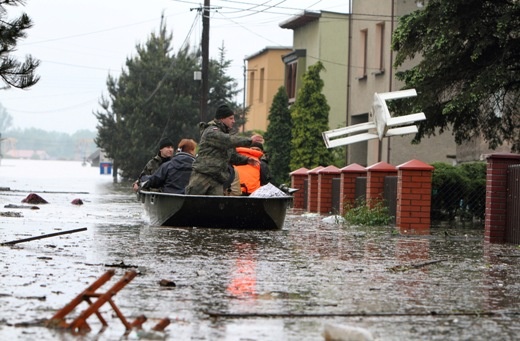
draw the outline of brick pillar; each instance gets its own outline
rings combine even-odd
[[[340,169],[341,173],[340,194],[340,215],[344,215],[345,205],[354,205],[355,201],[356,178],[366,176],[366,168],[356,163],[352,164]]]
[[[516,154],[497,153],[487,156],[486,195],[485,222],[485,241],[491,243],[504,243],[506,239],[507,194],[508,190],[507,185],[507,171],[509,166],[515,164],[520,164],[520,155]]]
[[[366,201],[367,205],[371,207],[376,203],[383,199],[384,185],[384,178],[387,176],[393,176],[397,175],[397,171],[396,167],[385,162],[379,162],[375,164],[366,168],[367,172],[367,178]]]
[[[304,182],[308,177],[308,168],[301,168],[290,173],[291,181],[291,187],[300,189],[297,192],[293,193],[293,208],[298,209],[307,209],[304,206],[305,198],[304,200],[305,190],[305,186]]]
[[[423,233],[430,228],[431,222],[430,216],[431,208],[432,174],[434,167],[418,160],[412,160],[397,166],[398,172],[397,206],[396,215],[396,227],[402,232],[409,232],[414,231],[419,234]]]
[[[333,178],[338,178],[341,172],[339,168],[331,165],[324,168],[318,171],[318,193],[317,212],[321,214],[328,214],[332,212],[332,183]]]
[[[318,186],[318,171],[324,168],[323,166],[319,166],[307,172],[308,176],[308,180],[307,203],[307,212],[317,212]]]

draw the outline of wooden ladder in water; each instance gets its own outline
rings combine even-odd
[[[134,278],[138,274],[134,271],[129,271],[105,293],[96,293],[97,290],[113,277],[115,270],[109,270],[88,287],[54,315],[46,324],[49,327],[67,329],[74,333],[78,333],[83,334],[89,332],[91,329],[86,320],[94,313],[105,328],[108,324],[99,311],[99,308],[108,302],[125,327],[128,333],[132,328],[140,329],[142,325],[147,319],[144,315],[139,316],[130,324],[112,299],[112,298]],[[75,308],[85,300],[90,306],[69,323],[65,319],[67,315],[75,309]],[[156,331],[163,331],[170,323],[169,319],[165,318],[158,322],[156,326],[152,329]],[[91,298],[97,298],[94,302]]]

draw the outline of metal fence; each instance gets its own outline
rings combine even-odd
[[[472,225],[476,227],[483,226],[484,222],[486,195],[486,165],[483,163],[476,163],[472,164],[465,164],[458,166],[451,166],[444,164],[434,164],[434,169],[432,181],[432,198],[431,213],[432,225],[441,224],[446,224],[451,226],[466,225]]]
[[[520,244],[520,165],[512,165],[508,167],[507,183],[508,189],[506,223],[506,241],[515,244]]]

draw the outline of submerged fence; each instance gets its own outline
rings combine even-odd
[[[392,213],[395,204],[395,226],[400,228],[404,226],[425,228],[446,223],[449,226],[472,224],[473,227],[484,227],[486,241],[494,243],[508,242],[520,245],[520,154],[488,154],[486,162],[477,162],[454,166],[443,163],[425,164],[417,160],[412,160],[396,167],[383,162],[368,167],[352,164],[341,169],[332,166],[316,168],[312,170],[301,168],[291,173],[291,186],[302,190],[294,193],[293,208],[323,214],[344,214],[345,208],[361,201],[370,206],[374,199],[383,201]],[[395,182],[397,174],[397,187]]]
[[[483,227],[485,213],[486,193],[486,164],[482,162],[454,166],[443,163],[433,163],[430,216],[432,225],[469,225]],[[314,212],[334,214],[344,214],[345,205],[366,201],[367,192],[367,168],[355,164],[341,169],[331,169],[320,167],[310,170],[302,169],[291,174],[302,177],[301,184],[292,184],[303,189],[296,200],[295,207]],[[381,186],[375,190],[380,192],[381,199],[388,208],[390,213],[395,219],[397,212],[397,201],[398,181],[397,170],[387,163]],[[324,173],[332,177],[330,188],[318,183],[319,175],[325,177]],[[323,195],[330,197],[330,206],[323,205]],[[341,185],[341,177],[344,181],[352,183]],[[346,171],[350,176],[341,175]],[[372,198],[378,194],[372,193]]]

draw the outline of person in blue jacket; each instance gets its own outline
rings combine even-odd
[[[180,194],[184,194],[191,175],[192,167],[195,158],[197,143],[191,139],[182,139],[180,142],[176,153],[170,161],[163,163],[155,173],[150,176],[146,176],[142,188],[146,190],[150,188],[159,188],[161,192]]]

